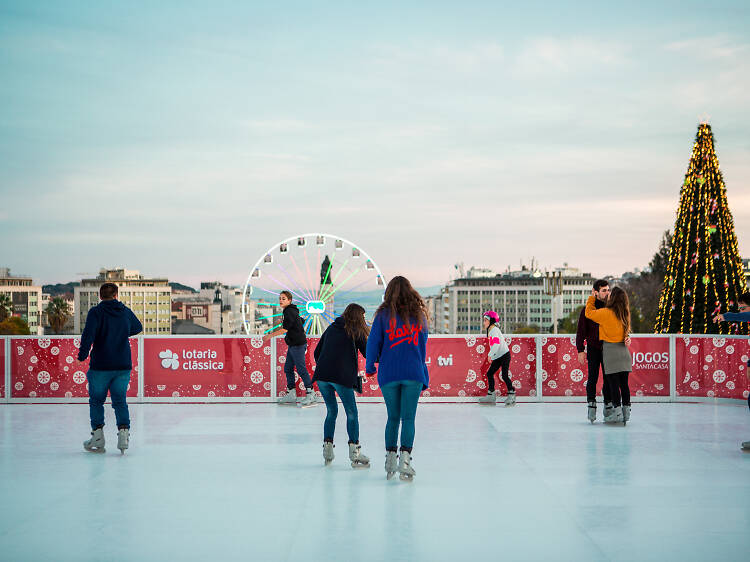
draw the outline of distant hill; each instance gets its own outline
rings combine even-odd
[[[42,292],[49,294],[54,297],[55,296],[62,296],[68,294],[72,296],[74,292],[74,287],[79,286],[81,282],[70,282],[68,283],[63,283],[44,285],[42,287]]]
[[[169,285],[172,289],[174,291],[186,291],[194,293],[195,293],[199,292],[197,290],[191,287],[175,282],[170,282]]]

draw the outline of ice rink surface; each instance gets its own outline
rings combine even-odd
[[[116,447],[116,431],[112,409],[107,405],[107,454],[85,453],[80,445],[88,436],[88,405],[0,405],[0,559],[10,561],[41,560],[278,560],[303,561],[414,560],[554,560],[591,561],[750,560],[750,454],[740,451],[740,441],[750,440],[750,413],[745,405],[635,403],[628,427],[587,423],[584,403],[520,403],[513,408],[431,403],[419,405],[414,453],[415,481],[385,480],[383,442],[384,404],[360,404],[361,443],[373,462],[370,470],[353,470],[348,462],[343,408],[339,415],[334,463],[329,467],[322,466],[323,405],[305,409],[264,404],[131,404],[131,448],[122,457]]]

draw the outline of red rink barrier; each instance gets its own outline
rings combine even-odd
[[[10,370],[11,380],[10,397],[15,398],[88,398],[88,384],[86,376],[89,366],[89,359],[83,362],[77,360],[80,343],[80,337],[40,337],[36,338],[10,338]],[[130,338],[130,344],[133,367],[127,397],[138,397],[138,375],[139,369],[138,342],[137,338]]]
[[[578,354],[575,344],[575,337],[567,336],[541,337],[542,355],[542,372],[543,396],[586,396],[587,364],[581,365],[578,360]],[[632,339],[630,350],[633,357],[633,370],[629,378],[629,384],[632,396],[643,397],[670,396],[669,381],[669,339],[665,337],[657,337],[640,336]],[[597,396],[601,395],[603,379],[600,372],[597,388]]]
[[[697,397],[747,399],[748,395],[747,362],[750,355],[750,345],[747,339],[715,337],[690,336],[677,337],[675,344],[676,356],[676,396]]]
[[[0,340],[0,397],[6,398],[5,378],[6,366],[6,348],[5,341]]]
[[[145,369],[144,384],[144,396],[158,398],[232,398],[271,397],[270,369],[271,351],[270,343],[264,343],[262,337],[242,338],[219,337],[215,338],[157,338],[145,337],[143,345],[143,361]]]

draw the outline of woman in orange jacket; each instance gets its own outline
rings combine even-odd
[[[625,341],[629,336],[631,326],[630,319],[629,299],[624,290],[616,286],[611,292],[605,307],[597,310],[595,306],[596,297],[593,293],[588,299],[585,311],[586,317],[599,324],[599,334],[602,346],[604,374],[604,382],[610,389],[612,401],[614,407],[609,415],[605,417],[605,422],[621,422],[626,423],[630,418],[631,407],[628,377],[632,369],[632,358]]]

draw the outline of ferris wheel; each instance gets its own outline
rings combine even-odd
[[[386,281],[374,260],[358,246],[343,238],[329,234],[310,233],[291,237],[274,245],[262,254],[251,270],[243,291],[242,307],[243,325],[246,333],[250,335],[267,334],[281,326],[282,311],[279,305],[279,294],[285,290],[293,294],[293,302],[299,309],[306,333],[312,336],[320,335],[344,310],[348,304],[355,302],[364,306],[368,319],[383,300]]]

